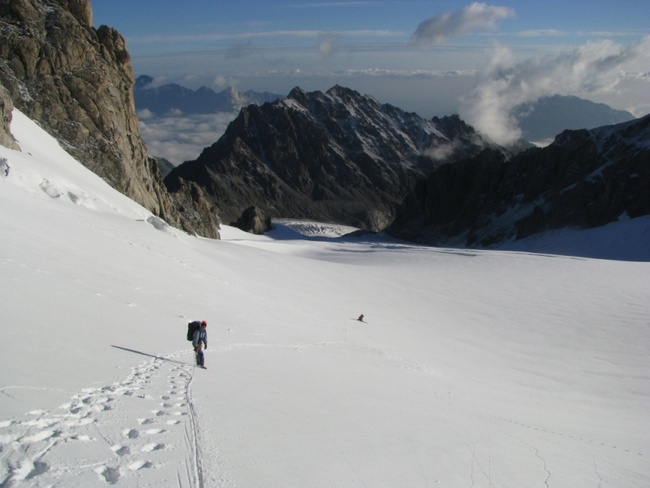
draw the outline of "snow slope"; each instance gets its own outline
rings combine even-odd
[[[626,232],[635,254],[610,260],[532,253],[527,249],[484,251],[419,247],[387,240],[335,237],[331,227],[282,221],[269,236],[252,236],[224,226],[222,242],[192,237],[167,226],[78,164],[17,110],[11,127],[23,152],[0,148],[0,157],[9,160],[9,176],[0,176],[0,373],[0,486],[245,487],[642,487],[650,484],[650,258],[646,244],[650,226],[648,218],[616,223],[615,233]],[[193,368],[193,355],[184,336],[188,320],[208,320],[207,371]],[[542,238],[548,252],[570,248],[576,255],[582,238],[562,233]],[[611,251],[616,235],[600,230],[598,249]],[[367,323],[354,320],[363,312]]]

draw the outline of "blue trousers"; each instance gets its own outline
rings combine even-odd
[[[199,366],[204,366],[204,353],[202,349],[198,349],[200,350],[196,352],[196,364]]]

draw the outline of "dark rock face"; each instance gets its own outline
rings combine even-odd
[[[12,117],[13,104],[6,89],[0,84],[0,145],[14,149],[19,149],[19,147],[12,135],[10,131],[10,125]]]
[[[204,151],[197,160],[187,162],[173,170],[164,182],[173,194],[182,181],[194,181],[204,189],[224,220],[236,220],[249,206],[257,206],[271,217],[302,218],[337,222],[373,230],[382,230],[393,220],[396,209],[424,175],[434,166],[437,157],[448,160],[473,154],[489,144],[469,128],[456,119],[456,129],[463,137],[448,136],[442,128],[444,121],[428,121],[347,89],[336,86],[325,93],[317,92],[308,93],[295,88],[285,100],[244,108],[230,125],[222,138]]]
[[[259,235],[260,235],[272,230],[271,218],[266,215],[262,210],[257,207],[253,206],[245,210],[241,217],[235,222],[231,224],[239,229]]]
[[[174,201],[181,220],[182,228],[188,233],[216,239],[220,238],[220,231],[221,220],[216,209],[205,197],[203,190],[194,183],[190,181],[187,182],[183,181],[174,194]]]
[[[42,125],[48,132],[66,145],[66,149],[91,170],[104,178],[114,187],[172,223],[178,224],[171,200],[161,186],[157,168],[151,164],[140,138],[139,125],[134,113],[132,96],[133,76],[124,40],[115,30],[103,26],[96,30],[92,26],[91,4],[86,0],[10,0],[0,5],[0,28],[3,40],[0,50],[0,79],[9,92],[15,106]]]
[[[117,189],[171,224],[189,230],[197,230],[192,226],[186,227],[162,181],[157,164],[148,155],[140,134],[140,127],[135,112],[133,94],[134,78],[124,38],[116,31],[106,26],[93,28],[90,0],[5,0],[0,3],[0,83],[6,90],[14,106],[36,121],[65,147],[74,157]],[[215,223],[214,219],[205,223],[205,235],[210,235]]]
[[[632,218],[650,214],[650,115],[627,123],[591,130],[565,131],[557,137],[554,143],[543,149],[531,149],[508,160],[499,152],[487,150],[475,157],[438,168],[418,187],[405,204],[388,232],[397,237],[432,244],[448,244],[474,246],[486,246],[509,240],[519,239],[544,231],[568,227],[587,228],[601,226],[625,216]]]

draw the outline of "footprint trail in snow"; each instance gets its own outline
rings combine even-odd
[[[67,403],[52,411],[32,411],[20,419],[0,420],[0,487],[81,486],[99,486],[103,483],[124,486],[139,486],[164,480],[168,486],[198,486],[192,412],[190,401],[193,366],[170,357],[155,358],[135,368],[124,381],[100,388],[84,389]]]

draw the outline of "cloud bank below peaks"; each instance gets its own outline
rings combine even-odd
[[[460,114],[462,118],[498,143],[507,146],[517,141],[521,136],[521,131],[511,114],[513,109],[520,104],[536,101],[543,96],[560,95],[590,95],[612,91],[625,76],[625,68],[650,54],[650,35],[636,43],[625,45],[606,40],[588,43],[566,53],[530,59],[517,63],[513,51],[506,46],[496,46],[490,62],[480,77],[476,88],[461,100]]]
[[[506,7],[491,6],[484,3],[474,2],[460,11],[446,12],[427,19],[418,26],[412,37],[413,43],[421,45],[436,43],[441,43],[452,37],[456,37],[479,31],[492,31],[496,30],[498,22],[508,18],[515,17],[515,11]]]

